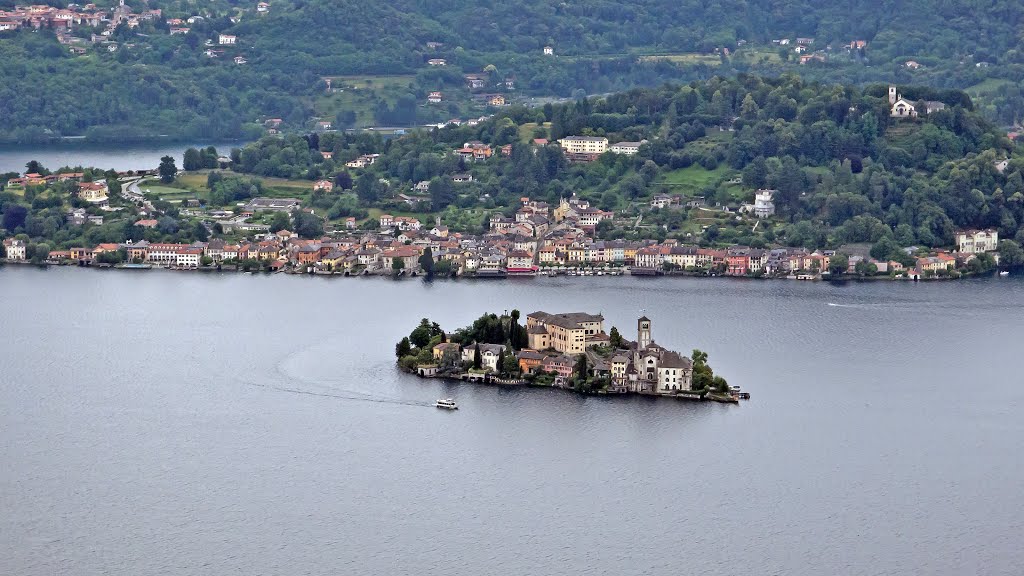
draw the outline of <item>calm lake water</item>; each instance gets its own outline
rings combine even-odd
[[[0,573],[24,575],[366,574],[371,575],[822,575],[1019,575],[1024,562],[1020,445],[1024,389],[1017,362],[1023,341],[1024,281],[1013,277],[942,283],[857,284],[612,278],[437,282],[30,268],[0,268],[0,295],[6,306],[0,338]],[[640,398],[584,398],[554,390],[504,389],[424,381],[394,371],[393,344],[425,315],[449,328],[466,325],[482,310],[602,311],[608,323],[632,335],[640,308],[653,320],[654,339],[669,348],[706,350],[718,371],[754,397],[738,407]],[[424,406],[442,395],[456,398],[462,409],[451,413]]]
[[[0,173],[13,172],[24,172],[26,164],[32,160],[38,160],[46,167],[52,170],[65,166],[96,167],[121,171],[145,169],[156,169],[162,156],[171,155],[177,159],[177,166],[181,169],[184,150],[190,147],[205,148],[211,143],[170,143],[163,144],[119,146],[106,144],[105,145],[67,144],[52,146],[0,146]],[[212,143],[221,154],[228,154],[233,147],[241,147],[244,143],[238,142]]]

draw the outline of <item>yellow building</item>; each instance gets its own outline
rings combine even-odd
[[[603,316],[579,312],[573,313],[551,314],[542,311],[538,311],[527,316],[528,345],[531,349],[538,350],[552,348],[564,354],[581,354],[586,350],[588,337],[599,334],[603,334]]]

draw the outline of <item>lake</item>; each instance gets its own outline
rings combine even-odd
[[[1022,344],[1024,280],[1013,277],[938,283],[827,283],[666,278],[543,278],[500,281],[437,281],[54,269],[8,266],[0,270],[0,292],[6,311],[0,336],[0,510],[0,573],[27,576],[115,574],[152,575],[294,574],[435,575],[495,574],[710,575],[1017,575],[1024,564],[1020,445],[1024,389],[1016,359]],[[425,316],[451,330],[469,323],[481,312],[593,311],[632,338],[641,310],[652,319],[654,340],[671,349],[704,348],[717,372],[753,395],[739,406],[648,398],[582,397],[557,390],[497,388],[417,379],[394,370],[393,344]],[[455,413],[424,406],[445,395],[460,402]]]
[[[28,145],[22,146],[0,146],[0,173],[13,172],[23,173],[26,164],[32,160],[40,161],[48,169],[55,170],[64,166],[96,167],[121,171],[148,169],[155,169],[163,156],[170,155],[176,158],[177,166],[181,169],[184,152],[188,147],[205,148],[211,144],[182,143],[152,144],[148,145],[134,144],[125,146],[69,143],[49,146]],[[222,142],[213,144],[219,153],[227,155],[231,149],[243,146],[244,142]]]

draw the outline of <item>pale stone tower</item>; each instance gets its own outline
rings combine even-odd
[[[890,105],[894,105],[898,99],[897,89],[894,85],[890,85],[888,91],[889,101]]]
[[[638,319],[638,335],[637,344],[638,350],[642,350],[651,344],[651,321],[645,316],[643,316]]]

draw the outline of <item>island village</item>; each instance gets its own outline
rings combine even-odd
[[[956,251],[921,252],[915,247],[906,248],[906,261],[873,259],[867,252],[838,256],[835,250],[810,251],[804,248],[700,247],[675,240],[596,240],[596,227],[615,215],[592,206],[588,201],[572,195],[554,206],[525,197],[512,218],[497,212],[489,218],[489,233],[478,235],[451,232],[440,220],[426,224],[415,218],[381,214],[377,231],[358,230],[354,217],[345,219],[345,229],[325,231],[323,238],[304,238],[286,229],[270,233],[268,225],[248,222],[255,214],[284,212],[294,223],[296,211],[311,215],[296,198],[254,197],[234,212],[209,214],[218,229],[242,233],[250,239],[232,242],[220,239],[183,244],[145,241],[108,243],[48,251],[42,258],[30,256],[27,241],[13,236],[3,240],[5,262],[16,263],[66,264],[186,270],[258,270],[326,275],[465,276],[484,278],[548,275],[645,275],[683,274],[744,277],[774,277],[811,280],[870,271],[872,276],[907,279],[958,277],[980,255],[995,257],[999,243],[997,230],[961,230],[956,233]],[[108,193],[105,182],[78,182],[78,195],[89,205],[107,209]],[[765,217],[773,213],[772,190],[758,190],[754,204],[744,209]],[[66,217],[87,224],[100,218],[78,208]],[[658,195],[651,200],[652,207],[670,207],[680,199]],[[156,228],[159,220],[145,216],[133,224],[142,229]],[[29,173],[19,183],[43,183],[44,177]],[[74,179],[77,174],[58,174],[46,178]],[[321,181],[314,186],[330,187],[330,181]]]
[[[707,354],[695,349],[691,358],[657,344],[653,338],[652,321],[644,315],[636,320],[636,341],[625,339],[614,327],[606,334],[603,315],[583,312],[553,313],[538,311],[526,316],[525,326],[519,326],[519,311],[512,311],[511,315],[484,315],[469,327],[448,334],[426,319],[395,347],[399,367],[425,378],[445,378],[480,383],[549,386],[596,394],[639,394],[732,402],[750,397],[737,387],[730,387],[724,378],[715,375],[707,363]]]

